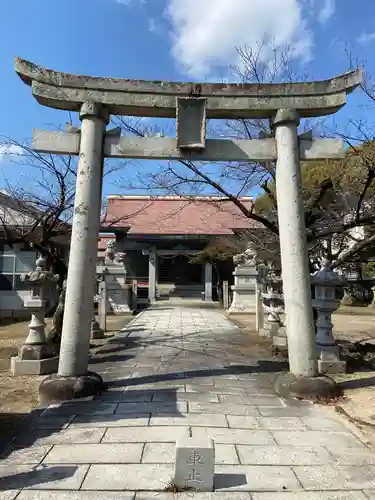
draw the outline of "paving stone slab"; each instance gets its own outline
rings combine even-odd
[[[340,421],[336,417],[336,419],[332,416],[331,418],[319,417],[306,417],[301,417],[303,421],[310,430],[325,431],[344,432],[348,432],[348,428]]]
[[[174,414],[185,413],[188,411],[187,402],[175,402],[171,403],[167,402],[156,402],[154,403],[120,403],[115,413],[118,414],[127,414],[131,413],[135,414],[140,413],[169,413],[172,415]]]
[[[248,395],[245,389],[241,387],[237,387],[227,386],[220,387],[215,385],[209,388],[209,391],[216,394],[239,394]],[[186,384],[186,392],[191,393],[200,394],[209,392],[207,386],[203,386],[197,385]]]
[[[191,376],[187,376],[184,380],[185,384],[199,385],[203,386],[210,386],[206,388],[210,391],[211,386],[215,385],[214,384],[214,380],[211,376],[209,377],[203,377],[196,376],[198,377]]]
[[[172,493],[160,492],[137,492],[136,495],[135,500],[251,500],[250,494],[243,492],[214,492],[210,493],[206,492],[185,492],[177,494]]]
[[[146,443],[142,457],[142,463],[175,463],[176,457],[176,443],[158,443]],[[220,444],[215,444],[215,464],[224,464],[235,465],[239,464],[238,456],[234,445]]]
[[[41,445],[75,443],[77,444],[82,443],[100,443],[101,440],[105,432],[105,429],[97,428],[86,429],[76,428],[67,428],[69,429],[53,432],[46,430],[42,430],[30,431],[17,437],[15,441],[15,445]]]
[[[43,463],[50,464],[58,464],[62,463],[67,464],[73,463],[77,464],[106,463],[140,463],[143,449],[143,443],[128,443],[124,444],[114,443],[109,444],[101,443],[102,444],[55,445],[46,457]]]
[[[165,489],[168,484],[172,481],[174,470],[173,465],[167,464],[140,464],[136,465],[130,464],[118,464],[109,466],[107,465],[92,465],[85,479],[81,488],[83,490],[128,490],[135,491],[139,490],[152,491]]]
[[[70,423],[73,419],[75,415],[73,413],[72,415],[52,416],[54,417],[48,416],[44,417],[42,416],[35,422],[31,426],[32,429],[64,429],[68,427]]]
[[[142,457],[142,463],[157,464],[175,463],[176,457],[176,443],[163,443],[160,442],[156,443],[146,443],[144,449]]]
[[[235,465],[240,463],[239,460],[238,455],[236,451],[236,447],[231,444],[224,444],[214,443],[215,453],[215,464],[221,465]]]
[[[270,396],[258,396],[242,395],[244,396],[236,395],[225,395],[219,395],[220,403],[234,404],[245,405],[249,405],[261,407],[276,407],[284,408],[284,404],[281,399],[276,397]]]
[[[127,391],[142,390],[151,390],[155,391],[157,389],[172,390],[170,391],[176,390],[180,390],[185,387],[185,379],[162,382],[158,381],[150,383],[140,384],[133,384],[131,378],[128,384],[123,386],[123,389]]]
[[[15,499],[19,493],[19,490],[9,490],[7,491],[0,491],[0,500],[15,500]],[[20,498],[19,496],[18,498]]]
[[[52,405],[45,410],[40,418],[45,418],[60,417],[63,415],[92,414],[105,415],[114,413],[117,407],[117,403],[103,403],[99,401],[89,401],[91,402],[72,403],[68,403],[57,405]]]
[[[218,403],[199,403],[189,402],[189,412],[194,412],[199,413],[203,412],[208,413],[231,414],[232,415],[240,415],[259,416],[259,412],[257,407],[253,406],[241,405],[234,405]]]
[[[260,424],[257,418],[252,416],[225,415],[228,421],[228,423],[230,428],[245,429],[258,429],[260,428]]]
[[[152,427],[140,427],[108,428],[102,440],[103,443],[108,442],[126,443],[129,442],[175,442],[180,439],[189,437],[189,427],[181,427],[175,426],[171,427],[161,426],[160,427],[154,426]]]
[[[24,465],[10,466],[0,465],[0,490],[5,489],[19,488],[34,489],[48,489],[77,490],[79,489],[88,470],[88,466],[84,465],[75,465],[58,465],[40,466],[36,467],[32,465]]]
[[[271,431],[278,444],[282,445],[301,446],[322,446],[326,445],[346,447],[354,446],[355,447],[361,447],[361,442],[354,435],[347,433],[326,432],[312,431]]]
[[[321,491],[317,492],[291,492],[269,493],[252,493],[251,496],[252,500],[367,500],[365,496],[362,492],[358,491],[333,492],[325,491]]]
[[[308,430],[302,419],[298,417],[281,417],[277,418],[273,417],[259,417],[258,420],[260,428],[271,430],[299,431]]]
[[[366,500],[375,500],[375,489],[373,490],[366,490],[363,492],[366,497],[367,497]],[[361,500],[363,499],[358,499]]]
[[[152,401],[154,402],[183,401],[192,402],[217,403],[219,402],[218,395],[213,393],[197,393],[191,392],[175,393],[167,391],[162,391],[158,392],[155,392]]]
[[[91,492],[83,491],[37,491],[23,490],[19,495],[17,500],[134,500],[135,493],[131,492],[113,492],[105,491],[101,492],[89,491]],[[1,495],[0,500],[2,500]]]
[[[196,426],[219,427],[228,427],[228,425],[224,415],[216,414],[205,414],[189,413],[181,414],[177,416],[172,416],[165,414],[158,413],[158,414],[151,414],[150,426],[154,425],[159,426],[165,425],[172,426],[176,425],[179,426]]]
[[[307,406],[293,407],[275,408],[260,406],[258,409],[261,416],[274,418],[289,417],[315,416],[320,417],[319,410],[313,407]]]
[[[204,439],[209,438],[213,438],[215,443],[232,444],[265,445],[277,445],[270,432],[261,430],[253,430],[205,427],[192,427],[192,437],[200,438]]]
[[[81,427],[85,427],[87,428],[94,427],[98,428],[103,427],[116,427],[139,426],[148,426],[150,414],[146,413],[146,414],[126,414],[121,415],[117,414],[113,415],[89,416],[91,415],[83,416],[78,416],[74,418],[68,429],[72,428]]]
[[[294,469],[295,473],[305,490],[354,490],[375,489],[375,466],[363,466],[359,467],[353,466],[340,466],[336,464],[333,466],[313,466],[309,467],[295,466]]]
[[[230,375],[228,376],[222,376],[214,378],[214,385],[219,387],[230,386],[241,387],[247,390],[258,389],[259,393],[259,383],[253,379],[249,376],[246,380],[242,380],[238,379],[237,375]],[[263,390],[262,393],[263,395]]]
[[[266,466],[216,466],[215,471],[214,490],[245,491],[282,491],[286,489],[296,491],[302,489],[300,484],[293,471],[290,467]]]
[[[1,465],[14,464],[39,464],[44,458],[51,449],[53,447],[50,445],[45,445],[43,446],[35,446],[27,448],[17,448],[13,446],[7,449],[1,456]]]
[[[357,448],[355,447],[345,447],[326,445],[327,450],[331,453],[332,457],[341,465],[375,465],[375,451],[371,449],[362,446]]]
[[[281,446],[259,446],[237,445],[237,449],[241,464],[248,465],[278,465],[282,466],[303,465],[313,465],[334,464],[334,460],[329,452],[322,447],[303,447]]]
[[[124,390],[123,392],[118,391],[106,392],[96,397],[102,401],[121,402],[150,402],[152,397],[153,391],[128,391]]]

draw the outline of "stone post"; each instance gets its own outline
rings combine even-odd
[[[302,191],[299,143],[297,132],[299,121],[299,114],[294,109],[280,109],[276,114],[273,123],[277,147],[276,190],[278,206],[278,213],[280,245],[287,333],[288,337],[288,348],[290,372],[279,377],[276,383],[276,390],[283,394],[291,394],[314,399],[320,394],[329,394],[332,390],[333,382],[324,380],[315,380],[318,374],[314,324],[311,297],[310,281]]]
[[[80,116],[82,123],[80,138],[80,151],[77,172],[74,212],[72,230],[65,305],[58,374],[45,379],[40,386],[40,396],[43,401],[60,401],[97,394],[104,386],[101,376],[87,371],[89,354],[90,330],[93,311],[94,281],[97,253],[97,238],[100,222],[102,174],[103,170],[103,145],[106,125],[109,120],[108,114],[100,104],[92,102],[84,102],[81,107]]]
[[[99,282],[99,297],[98,308],[99,324],[101,329],[105,332],[106,330],[106,319],[108,306],[107,293],[107,286],[105,278],[104,274]]]
[[[149,252],[149,300],[151,304],[155,302],[156,300],[156,267],[157,263],[156,248],[152,247]]]
[[[259,332],[263,329],[264,325],[264,312],[263,307],[262,294],[258,283],[257,282],[256,295],[256,331]]]
[[[368,306],[371,308],[375,308],[375,287],[374,285],[371,289],[373,293],[373,298],[371,304]]]
[[[332,313],[340,307],[340,300],[337,296],[336,289],[344,285],[346,279],[336,272],[331,270],[329,266],[331,262],[324,260],[321,269],[312,275],[312,283],[314,286],[314,298],[312,302],[313,306],[317,313],[316,326],[316,342],[318,354],[318,368],[320,373],[342,373],[346,371],[346,362],[340,359],[340,349],[335,340],[333,334]]]
[[[212,263],[209,262],[205,262],[205,300],[208,301],[212,301]]]
[[[138,284],[137,280],[132,280],[132,310],[135,311],[137,310],[138,304],[137,300],[138,294]]]
[[[224,310],[227,310],[229,307],[229,285],[228,281],[224,281],[223,284],[223,306]]]
[[[50,285],[52,283],[56,286],[60,275],[55,275],[51,272],[46,270],[46,259],[40,256],[36,262],[36,269],[32,272],[21,277],[22,281],[30,288],[30,296],[25,300],[24,305],[31,313],[31,320],[29,324],[29,334],[19,351],[19,355],[11,358],[11,369],[12,375],[42,375],[52,373],[57,371],[58,363],[58,358],[54,352],[53,346],[48,345],[45,333],[45,312],[48,290],[51,290]]]
[[[258,274],[257,278],[256,289],[256,331],[259,332],[263,329],[264,325],[264,312],[262,295],[265,290],[265,277],[267,272],[267,268],[264,263],[260,262],[257,267]]]
[[[97,304],[98,308],[98,316],[99,314],[100,293],[98,293],[94,295],[94,308],[90,331],[91,331],[91,339],[95,340],[97,339],[101,339],[105,338],[104,329],[101,328],[99,323],[96,318],[95,309],[95,304]],[[101,277],[99,276],[95,276],[95,286],[98,288],[100,283],[101,281]],[[100,291],[97,289],[98,292]]]

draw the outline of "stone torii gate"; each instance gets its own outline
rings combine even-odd
[[[45,69],[16,57],[15,70],[24,82],[32,87],[32,94],[41,105],[63,110],[79,112],[82,123],[80,132],[52,132],[35,130],[33,134],[33,147],[36,151],[79,156],[64,319],[58,374],[47,377],[40,387],[41,398],[48,401],[69,399],[91,395],[104,387],[99,375],[87,371],[94,289],[95,267],[100,216],[103,158],[182,159],[201,161],[219,161],[266,162],[277,160],[276,181],[281,252],[288,339],[290,370],[278,383],[278,390],[304,395],[331,390],[331,384],[318,376],[303,207],[301,193],[300,162],[342,156],[344,152],[343,141],[334,139],[312,139],[300,138],[297,131],[300,118],[333,114],[346,104],[347,94],[362,82],[362,72],[358,70],[329,80],[303,83],[265,84],[183,83],[106,78],[72,75]],[[271,120],[274,133],[272,138],[252,140],[206,140],[206,119],[222,119],[258,118]],[[176,118],[176,138],[144,138],[120,137],[120,130],[105,131],[111,115]]]

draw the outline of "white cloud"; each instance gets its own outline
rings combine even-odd
[[[323,24],[327,22],[334,14],[336,10],[335,0],[318,0],[318,1],[320,5],[323,1],[323,6],[318,12],[318,21]]]
[[[20,156],[25,154],[25,152],[23,148],[22,147],[15,144],[0,144],[0,161],[4,160],[6,157],[13,156]]]
[[[375,41],[375,32],[365,33],[364,31],[357,40],[359,44],[365,44]]]
[[[246,44],[251,47],[264,40],[273,38],[276,47],[282,47],[288,44],[293,44],[295,51],[295,56],[304,60],[311,60],[313,48],[313,37],[303,16],[303,7],[312,9],[312,1],[299,0],[168,0],[165,15],[171,22],[172,55],[185,73],[194,78],[206,78],[215,67],[226,66],[236,63],[237,54],[235,47],[242,47]]]
[[[113,0],[114,2],[124,6],[128,7],[134,4],[139,4],[137,5],[143,6],[146,2],[146,0]]]
[[[158,34],[158,35],[162,34],[162,26],[153,18],[149,18],[148,21],[148,29],[151,33]]]

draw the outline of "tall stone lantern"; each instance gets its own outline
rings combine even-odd
[[[284,304],[282,292],[282,282],[281,271],[272,263],[267,266],[267,271],[265,275],[265,289],[262,294],[264,310],[267,316],[264,327],[260,332],[261,335],[269,337],[273,337],[277,335],[280,329],[283,325],[280,315],[284,313]]]
[[[235,282],[232,286],[233,296],[232,303],[228,311],[230,313],[256,313],[256,301],[257,279],[258,275],[255,251],[250,248],[248,248],[244,253],[233,256],[233,261],[235,266],[235,270],[233,273]]]
[[[102,276],[105,281],[108,303],[110,303],[113,311],[116,314],[132,312],[129,306],[129,292],[126,281],[127,275],[127,271],[125,265],[125,261],[126,253],[116,251],[116,240],[109,240],[106,248],[104,260],[104,266],[97,266],[96,273]]]
[[[29,333],[17,356],[11,358],[11,371],[13,375],[41,375],[56,372],[58,367],[58,357],[55,355],[54,348],[48,344],[45,334],[45,312],[47,300],[47,294],[51,283],[57,284],[60,275],[55,275],[46,269],[46,259],[43,257],[39,257],[36,262],[36,266],[35,270],[28,274],[22,275],[21,279],[28,287],[30,291],[30,295],[24,300],[24,307],[31,312],[31,320],[29,324]]]
[[[334,271],[330,269],[330,261],[326,259],[322,262],[322,268],[312,276],[312,283],[314,286],[314,296],[312,304],[317,313],[316,326],[316,342],[318,358],[318,368],[320,373],[342,373],[346,371],[346,362],[340,359],[340,349],[335,340],[333,334],[333,325],[331,320],[333,312],[339,308],[340,304],[340,295],[338,291],[345,283],[345,278]]]

